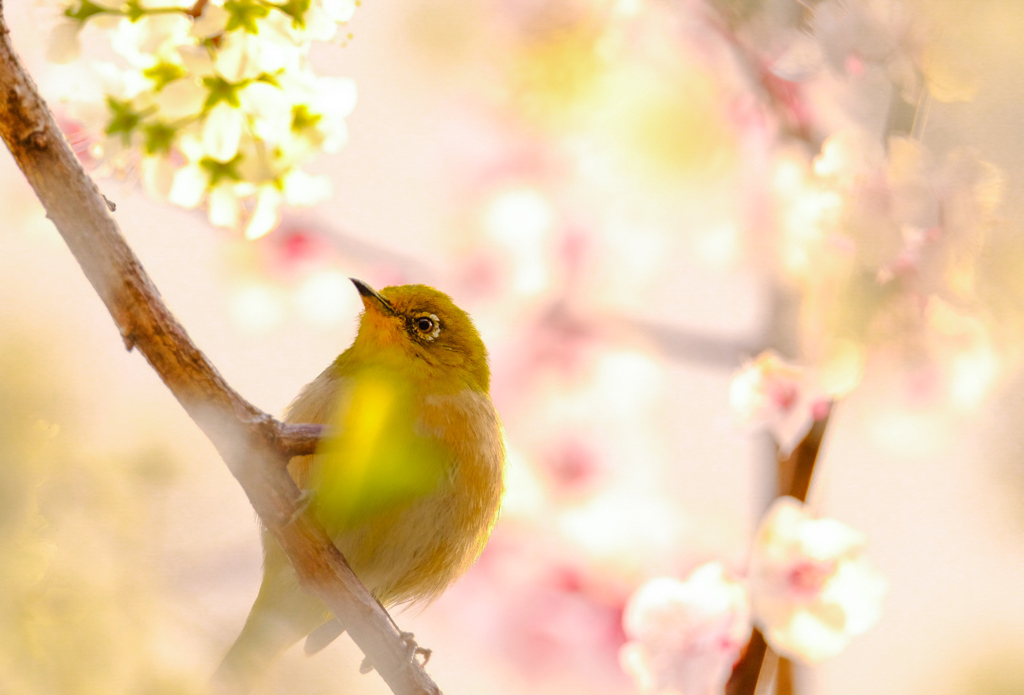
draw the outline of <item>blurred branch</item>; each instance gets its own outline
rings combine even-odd
[[[129,350],[136,346],[195,422],[210,439],[245,492],[257,513],[290,559],[304,588],[322,599],[343,624],[395,694],[440,693],[438,686],[427,675],[392,620],[362,585],[311,513],[300,504],[300,493],[285,467],[291,455],[312,452],[320,431],[309,426],[286,426],[247,402],[226,383],[162,302],[159,293],[124,239],[99,190],[80,165],[12,47],[0,2],[0,134],[85,274],[108,309]]]
[[[913,94],[908,94],[907,90],[896,84],[892,84],[891,97],[885,130],[887,148],[889,138],[893,136],[907,137],[918,141],[922,139],[927,120],[930,101],[930,92],[922,76],[918,75],[921,83]]]
[[[893,84],[891,88],[891,97],[885,129],[886,134],[890,136],[910,136],[914,130],[914,125],[919,108],[925,98],[926,90],[920,89],[917,99],[908,99],[902,88],[898,85]]]
[[[435,268],[423,262],[414,256],[384,246],[354,233],[349,229],[339,227],[336,223],[319,220],[314,223],[314,228],[322,229],[325,236],[338,252],[367,264],[375,264],[396,269],[406,277],[421,279],[429,284],[430,279],[440,274]]]
[[[760,352],[759,347],[752,342],[747,343],[737,339],[722,338],[698,333],[682,328],[647,321],[640,319],[621,317],[613,320],[653,341],[667,358],[683,362],[689,362],[722,369],[735,370],[748,358]]]

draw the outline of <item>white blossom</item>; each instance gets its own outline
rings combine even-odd
[[[198,163],[191,163],[179,169],[175,173],[171,187],[168,193],[168,200],[175,204],[188,209],[197,207],[202,201],[208,185],[208,176]]]
[[[165,156],[143,156],[141,162],[142,182],[147,194],[159,199],[167,199],[174,183],[178,169],[170,158]]]
[[[194,4],[183,0],[144,0],[130,7],[116,0],[105,0],[97,5],[82,5],[72,0],[55,29],[51,49],[54,58],[71,58],[83,26],[103,24],[120,64],[97,64],[98,87],[90,91],[75,84],[79,103],[71,111],[96,138],[95,155],[117,170],[138,164],[146,192],[190,208],[206,202],[211,223],[240,229],[243,218],[246,237],[255,238],[269,232],[279,222],[281,205],[311,205],[330,194],[327,178],[309,176],[300,168],[321,151],[337,151],[347,140],[345,120],[355,104],[355,84],[347,78],[315,76],[308,63],[310,40],[330,38],[355,10],[355,0],[313,0],[302,16],[295,13],[301,6],[209,0],[195,20],[184,11]]]
[[[282,194],[274,184],[260,186],[256,199],[255,206],[245,226],[244,235],[246,239],[253,240],[266,235],[276,226],[280,218],[279,209],[283,198]]]
[[[211,224],[222,227],[236,228],[240,222],[241,210],[239,191],[234,183],[226,181],[218,184],[211,189],[208,196],[208,213]]]
[[[111,41],[113,49],[131,65],[145,68],[168,58],[176,59],[177,48],[191,43],[190,31],[191,21],[182,14],[161,14],[144,16],[134,23],[126,18],[119,23],[116,30],[112,32]]]
[[[210,111],[203,124],[202,135],[202,144],[205,155],[219,162],[226,162],[234,158],[238,152],[245,126],[245,117],[241,110],[227,103],[221,102]]]
[[[46,56],[51,62],[61,64],[70,63],[79,57],[81,50],[80,34],[82,26],[80,22],[62,19],[55,24],[48,38]]]
[[[345,120],[353,111],[358,97],[354,80],[342,77],[322,77],[317,80],[316,87],[309,101],[312,110],[322,115],[322,120],[316,125],[324,138],[322,146],[325,152],[334,152],[338,150],[347,142],[348,134]]]
[[[260,22],[260,34],[253,34],[238,30],[224,34],[216,51],[215,62],[217,72],[230,81],[237,81],[255,78],[265,73],[272,74],[282,71],[293,71],[302,69],[306,51],[305,47],[297,46],[282,24],[285,20],[274,22]],[[273,13],[270,17],[279,17],[279,13]]]
[[[203,10],[202,14],[193,23],[190,33],[193,37],[204,39],[218,35],[225,31],[229,15],[223,7],[223,0],[209,0]]]
[[[173,81],[151,96],[161,116],[170,121],[185,120],[194,115],[201,112],[208,93],[196,80],[189,78]]]
[[[331,193],[331,186],[330,179],[324,175],[313,176],[298,168],[294,168],[286,173],[282,178],[284,199],[290,206],[305,207],[313,205],[329,197]]]

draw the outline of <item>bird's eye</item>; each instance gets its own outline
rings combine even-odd
[[[418,332],[420,337],[429,341],[432,341],[438,337],[441,329],[440,322],[437,316],[431,313],[418,316],[412,319],[410,325]]]

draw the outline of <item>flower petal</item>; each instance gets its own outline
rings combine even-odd
[[[237,154],[244,126],[244,116],[240,109],[236,108],[225,102],[219,102],[208,114],[203,125],[202,142],[206,155],[220,162],[228,162]]]

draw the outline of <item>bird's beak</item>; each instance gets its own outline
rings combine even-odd
[[[366,283],[356,278],[350,278],[363,299],[364,306],[369,310],[373,304],[384,314],[390,316],[396,314],[390,303],[381,295]]]

